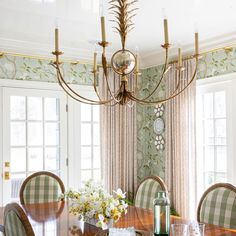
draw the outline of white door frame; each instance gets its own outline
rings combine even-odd
[[[1,175],[0,180],[1,184],[0,191],[0,206],[2,205],[3,193],[3,186],[2,188],[3,184],[3,122],[2,118],[3,116],[1,114],[3,114],[3,101],[2,90],[3,90],[0,86],[0,131],[1,131],[0,134],[0,177]]]
[[[14,88],[31,89],[55,91],[60,91],[66,98],[65,100],[68,105],[68,108],[70,112],[65,114],[66,115],[67,125],[66,123],[67,132],[65,136],[63,137],[67,143],[67,149],[65,155],[65,162],[68,158],[67,176],[65,176],[66,181],[65,185],[66,189],[68,186],[77,189],[79,185],[80,179],[80,174],[78,170],[80,170],[80,160],[78,160],[78,146],[75,141],[79,142],[79,136],[77,132],[74,132],[76,124],[78,126],[78,113],[76,118],[74,115],[79,111],[73,105],[72,99],[69,99],[58,83],[53,83],[37,81],[10,80],[8,79],[0,79],[0,167],[0,171],[1,175],[0,180],[0,206],[3,201],[3,194],[1,185],[3,181],[3,139],[2,135],[3,125],[2,115],[3,109],[3,88]],[[86,96],[88,92],[91,94],[93,90],[92,86],[80,85],[72,85],[76,90],[81,91],[81,94]],[[64,166],[66,169],[66,162]]]
[[[58,85],[54,85],[45,86],[45,83],[31,82],[30,83],[23,81],[18,81],[14,83],[16,81],[5,81],[0,80],[0,101],[2,105],[0,109],[1,113],[0,119],[1,125],[0,145],[1,149],[0,158],[0,163],[2,167],[1,184],[1,192],[0,203],[2,206],[5,202],[3,194],[3,189],[7,189],[7,192],[10,192],[10,186],[8,181],[4,179],[4,162],[10,158],[9,150],[9,139],[10,135],[9,130],[9,114],[3,114],[4,109],[9,109],[9,98],[10,94],[18,95],[39,96],[51,97],[55,97],[60,99],[60,111],[64,110],[66,111],[66,107],[67,99],[66,95],[60,89]],[[68,153],[67,148],[67,113],[65,112],[60,112],[60,146],[64,146],[60,151],[60,163],[61,177],[64,183],[67,189],[68,184],[67,165],[66,165]],[[3,138],[3,134],[6,136]],[[54,89],[57,87],[59,89]],[[18,82],[21,82],[20,85]],[[40,88],[43,87],[43,89]]]

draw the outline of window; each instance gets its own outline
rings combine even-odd
[[[210,185],[217,182],[225,182],[227,179],[227,142],[226,119],[226,107],[225,90],[221,90],[223,91],[207,92],[199,96],[198,101],[198,113],[202,115],[198,122],[201,122],[203,132],[202,133],[202,137],[203,171],[204,187],[205,189]]]
[[[233,101],[235,100],[236,96],[233,91],[236,81],[232,79],[232,77],[226,79],[222,78],[215,78],[205,79],[205,81],[198,83],[197,90],[197,149],[198,171],[198,197],[211,185],[218,182],[228,182],[235,183],[236,179],[236,174],[233,168],[235,161],[235,141],[236,126],[233,121],[236,113],[236,106]]]
[[[68,99],[69,109],[68,115],[69,137],[69,144],[68,142],[69,152],[68,154],[69,158],[69,164],[70,172],[69,179],[70,187],[74,189],[80,188],[87,180],[92,179],[100,182],[101,178],[101,172],[100,149],[100,106],[96,105],[89,105],[81,103],[70,98]],[[80,88],[81,94],[95,100],[97,99],[93,91],[93,88],[89,88],[85,86],[87,88]]]
[[[99,181],[101,179],[100,156],[100,107],[82,104],[67,97],[57,84],[39,82],[0,80],[0,103],[3,104],[0,108],[0,164],[3,168],[0,171],[2,177],[0,187],[0,205],[3,205],[12,200],[17,200],[19,196],[19,191],[22,181],[31,174],[37,171],[46,170],[51,171],[59,175],[63,181],[66,188],[78,189],[86,181],[91,178]],[[89,96],[94,99],[93,89],[89,86],[77,86],[84,96]],[[9,179],[5,177],[5,173],[10,173]]]
[[[80,125],[81,129],[80,135],[81,134],[80,141],[81,139],[81,179],[82,183],[90,179],[100,180],[100,143],[99,119],[99,106],[94,106],[85,104],[81,104],[80,107],[81,121]]]
[[[19,199],[19,190],[22,183],[25,178],[35,172],[45,170],[53,172],[61,177],[65,185],[67,185],[66,174],[66,163],[65,159],[66,147],[66,126],[65,107],[66,97],[61,92],[42,90],[15,88],[3,88],[3,134],[3,153],[2,160],[4,164],[4,173],[9,172],[10,178],[4,178],[3,187],[3,191],[7,193],[3,195],[3,203]]]

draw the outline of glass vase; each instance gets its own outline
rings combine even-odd
[[[170,201],[168,197],[167,192],[162,191],[157,193],[157,197],[154,200],[154,235],[157,236],[165,236],[169,235],[170,229]]]

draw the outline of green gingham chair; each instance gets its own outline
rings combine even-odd
[[[164,182],[160,177],[156,176],[150,176],[142,181],[138,187],[136,192],[135,199],[135,206],[138,207],[146,209],[152,209],[153,207],[153,202],[157,192],[160,191],[166,191],[167,193],[167,188]]]
[[[64,184],[63,183],[59,177],[54,174],[50,172],[44,171],[40,172],[38,172],[33,174],[25,179],[21,187],[20,192],[20,201],[22,205],[26,204],[39,203],[54,202],[58,201],[61,194],[65,192]]]
[[[212,186],[206,190],[202,197],[198,206],[197,214],[197,218],[199,222],[201,222],[215,225],[226,228],[236,229],[236,187],[230,184],[226,183],[219,183]]]
[[[4,235],[7,236],[35,236],[34,232],[30,223],[25,213],[21,207],[16,203],[9,203],[11,204],[7,204],[4,211]]]

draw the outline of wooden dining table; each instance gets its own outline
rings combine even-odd
[[[55,203],[27,204],[22,206],[26,213],[33,227],[36,236],[81,236],[92,236],[98,234],[102,234],[102,230],[90,224],[79,221],[77,217],[69,213],[70,202],[56,202]],[[125,228],[132,227],[143,232],[147,232],[147,235],[152,235],[153,227],[153,213],[151,210],[147,210],[139,208],[133,206],[129,206],[127,214],[122,215],[118,222],[114,223],[114,227]],[[205,229],[205,236],[217,236],[236,235],[236,230],[225,229],[212,225],[206,224]],[[171,224],[176,223],[176,224],[180,223],[189,224],[190,221],[182,219],[178,217],[171,216]],[[3,218],[4,208],[0,208],[0,224],[3,224]]]

